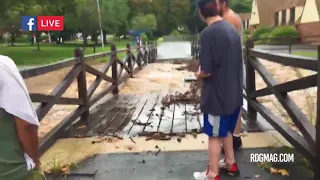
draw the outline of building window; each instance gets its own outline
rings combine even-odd
[[[286,13],[287,11],[286,10],[282,10],[282,14],[281,25],[285,25],[286,23]]]
[[[278,26],[279,24],[279,12],[275,12],[274,19],[274,26]]]
[[[249,27],[249,20],[248,18],[246,25],[247,25],[246,28],[247,30]]]
[[[290,25],[293,25],[295,22],[295,7],[294,7],[290,9],[290,23],[289,21]]]
[[[246,23],[245,22],[247,21],[242,21],[242,25],[245,30],[246,28]]]

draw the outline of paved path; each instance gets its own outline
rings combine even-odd
[[[191,42],[183,41],[179,42],[164,42],[158,45],[158,58],[156,58],[160,60],[163,59],[178,59],[190,58],[191,56]]]
[[[75,171],[78,175],[68,178],[71,180],[79,180],[79,174],[87,174],[92,173],[92,177],[87,177],[87,180],[92,179],[98,180],[113,179],[147,180],[193,180],[193,172],[206,170],[207,162],[207,152],[205,151],[168,152],[161,152],[156,156],[157,151],[152,152],[109,154],[102,154],[87,160],[81,164],[79,169]],[[296,156],[294,163],[283,163],[277,164],[278,168],[286,169],[289,173],[289,176],[283,176],[276,174],[270,174],[264,169],[259,167],[257,163],[250,162],[250,155],[254,153],[279,153],[279,150],[275,148],[256,148],[252,149],[246,149],[236,154],[241,172],[239,177],[234,177],[228,174],[221,172],[221,178],[225,180],[241,180],[245,179],[250,180],[254,180],[258,179],[265,180],[277,180],[292,179],[290,180],[310,179],[305,172],[302,171],[303,167],[303,159]]]
[[[260,49],[261,49],[273,52],[282,53],[289,53],[289,46],[287,45],[255,45],[255,48]],[[292,53],[299,52],[316,52],[316,46],[304,45],[293,45],[292,48]]]

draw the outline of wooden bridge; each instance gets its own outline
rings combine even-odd
[[[55,105],[74,105],[78,107],[41,139],[40,148],[43,153],[60,138],[73,137],[79,138],[99,136],[111,136],[121,139],[125,136],[145,136],[149,137],[157,133],[165,134],[157,140],[168,140],[169,136],[183,136],[188,133],[194,136],[200,134],[203,125],[197,109],[194,104],[175,104],[165,107],[161,104],[162,97],[175,90],[166,88],[150,93],[132,94],[119,92],[119,86],[129,80],[134,79],[137,72],[157,62],[157,43],[147,43],[141,46],[132,47],[128,44],[126,49],[118,50],[112,44],[110,52],[102,53],[88,56],[84,56],[81,49],[75,49],[74,58],[54,64],[21,71],[24,79],[42,75],[70,66],[70,70],[59,85],[49,95],[36,93],[29,93],[33,102],[40,103],[37,112],[40,122]],[[246,102],[243,115],[243,131],[256,132],[275,129],[300,153],[313,165],[316,179],[320,179],[319,175],[320,149],[320,101],[317,99],[317,123],[314,127],[306,116],[291,99],[287,92],[318,86],[317,98],[319,98],[320,74],[316,74],[280,84],[276,81],[260,61],[262,59],[282,64],[282,65],[305,69],[319,73],[320,65],[316,59],[290,55],[272,53],[262,50],[255,50],[253,41],[247,41],[244,55],[245,65],[244,98]],[[256,98],[274,94],[299,130],[298,134],[281,119],[275,115],[261,103]],[[78,98],[68,98],[62,96],[75,79],[77,83]],[[105,57],[111,57],[100,70],[90,65],[90,61]],[[256,71],[268,86],[265,88],[256,90]],[[191,43],[191,52],[193,57],[198,59],[200,46],[195,42]],[[96,89],[103,81],[107,82],[106,87],[100,92],[95,94]],[[87,73],[97,76],[93,82],[88,86]],[[123,52],[127,53],[124,59],[120,60],[118,54]],[[107,74],[111,67],[111,77]]]

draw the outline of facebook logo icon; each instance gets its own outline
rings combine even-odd
[[[37,20],[36,22],[36,16],[22,16],[22,28],[20,28],[24,31],[36,31],[37,23],[36,25]]]

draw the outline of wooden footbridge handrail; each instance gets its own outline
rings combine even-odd
[[[133,76],[134,73],[142,69],[142,67],[149,63],[153,63],[157,56],[157,44],[154,42],[149,42],[147,43],[143,43],[143,45],[137,44],[136,49],[132,51],[132,48],[128,43],[125,49],[118,50],[114,44],[111,45],[111,51],[85,56],[82,49],[80,48],[75,49],[73,57],[57,63],[20,71],[23,78],[26,79],[41,75],[71,66],[72,68],[58,85],[54,89],[49,95],[33,93],[30,93],[31,101],[40,103],[40,104],[36,111],[40,122],[44,118],[54,105],[58,104],[75,105],[79,106],[63,120],[43,138],[40,140],[40,149],[42,153],[52,145],[63,133],[68,126],[81,116],[81,120],[87,120],[89,113],[89,108],[108,93],[118,94],[119,92],[118,86],[127,79]],[[67,98],[62,96],[70,86],[75,79],[77,81],[78,89],[78,98]],[[109,60],[105,63],[103,68],[99,70],[89,65],[87,62],[91,60],[95,60],[109,56]],[[101,92],[95,95],[94,94],[97,88],[101,83],[103,81],[110,82],[110,85]],[[87,82],[86,72],[96,76],[96,78],[88,87]],[[126,52],[126,57],[121,61],[118,56],[119,52]],[[110,77],[106,74],[111,67],[112,71],[112,76]]]

